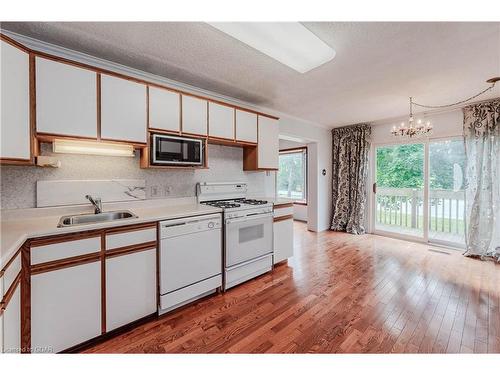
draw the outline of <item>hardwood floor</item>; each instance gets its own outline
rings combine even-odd
[[[286,264],[276,267],[274,271],[249,282],[152,321],[86,350],[90,353],[363,353],[477,353],[500,353],[500,265],[463,257],[460,253],[452,250],[441,250],[424,245],[371,235],[356,236],[333,232],[312,233],[307,231],[303,223],[294,223],[295,256]]]

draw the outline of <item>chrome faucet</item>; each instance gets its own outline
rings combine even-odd
[[[96,214],[100,214],[102,211],[102,205],[101,198],[97,197],[98,198],[94,198],[90,195],[85,195],[86,199],[88,199],[94,207],[95,211],[93,212]]]

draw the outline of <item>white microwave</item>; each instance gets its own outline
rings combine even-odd
[[[162,134],[152,134],[151,139],[151,154],[150,156],[151,164],[156,165],[172,165],[195,166],[199,166],[203,165],[203,151],[204,143],[202,139],[180,137]]]

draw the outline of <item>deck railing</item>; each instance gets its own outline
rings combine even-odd
[[[376,220],[378,224],[415,229],[423,229],[423,191],[418,189],[404,188],[377,188],[377,203]],[[465,204],[464,199],[464,190],[457,191],[441,189],[429,189],[429,231],[455,234],[462,235],[464,231]]]

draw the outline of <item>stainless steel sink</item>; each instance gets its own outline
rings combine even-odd
[[[135,214],[130,211],[124,210],[126,211],[116,211],[104,212],[96,214],[84,214],[64,216],[59,219],[58,227],[64,227],[80,225],[96,223],[102,222],[115,221],[127,219],[138,218]]]

